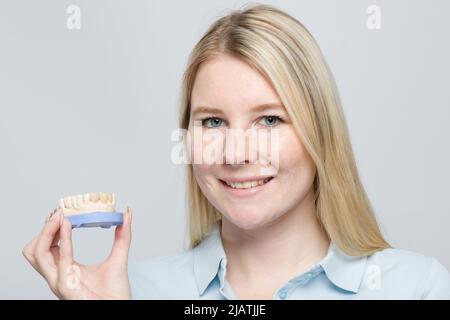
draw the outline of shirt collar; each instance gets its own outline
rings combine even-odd
[[[225,259],[226,262],[226,256],[224,251],[220,233],[221,229],[221,223],[220,221],[214,225],[212,229],[193,250],[194,274],[200,295],[202,295],[210,283],[216,276],[219,272],[221,261]]]
[[[326,256],[318,263],[323,269],[328,279],[335,285],[340,288],[350,292],[357,293],[364,275],[367,257],[357,257],[349,256],[342,251],[331,241]],[[219,221],[198,245],[193,249],[194,265],[194,276],[201,296],[209,285],[218,274],[223,259],[226,264],[226,255],[224,251],[220,233],[221,231],[221,223]]]
[[[322,266],[329,280],[342,289],[356,293],[358,292],[365,272],[367,258],[366,256],[360,257],[350,256],[346,254],[337,247],[334,242],[330,242],[330,245],[327,254],[319,264]]]

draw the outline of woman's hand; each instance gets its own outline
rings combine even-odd
[[[114,243],[109,257],[101,263],[94,265],[82,265],[73,260],[72,237],[72,227],[70,222],[59,209],[49,215],[41,232],[30,242],[24,248],[22,253],[29,262],[45,279],[56,296],[61,299],[131,299],[131,294],[127,270],[129,249],[131,241],[131,210],[128,208],[121,226],[116,227]]]

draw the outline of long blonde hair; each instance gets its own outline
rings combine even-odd
[[[238,57],[256,69],[273,85],[288,113],[294,127],[314,162],[317,169],[314,182],[316,213],[319,222],[329,238],[344,252],[353,256],[365,256],[390,246],[382,235],[369,200],[359,177],[350,141],[348,130],[335,83],[331,72],[314,38],[299,21],[273,6],[257,4],[238,10],[234,10],[219,19],[212,24],[191,52],[183,79],[181,91],[180,127],[185,129],[189,128],[191,94],[197,72],[201,64],[222,54],[229,54]],[[189,221],[190,249],[195,247],[221,218],[221,214],[204,196],[194,177],[191,163],[187,168],[187,198]]]

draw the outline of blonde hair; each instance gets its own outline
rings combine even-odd
[[[196,45],[190,55],[183,79],[181,91],[180,127],[188,130],[190,119],[190,101],[195,78],[201,64],[223,54],[228,54],[238,57],[256,69],[273,85],[285,107],[293,125],[314,162],[317,169],[314,183],[316,212],[318,220],[326,234],[342,251],[353,256],[367,256],[379,250],[390,247],[383,237],[369,201],[358,174],[346,123],[337,90],[332,74],[314,38],[299,21],[273,6],[256,4],[240,10],[234,10],[214,22]],[[187,198],[189,221],[190,249],[195,247],[221,218],[221,214],[207,199],[201,191],[194,177],[192,165],[187,165]]]

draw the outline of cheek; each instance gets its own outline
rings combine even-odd
[[[279,152],[280,173],[284,173],[291,179],[299,182],[306,183],[310,182],[314,178],[315,172],[315,164],[300,139],[296,134],[293,128],[291,128],[280,135]]]
[[[225,142],[224,139],[225,135],[224,130],[211,128],[207,129],[202,128],[200,124],[196,124],[198,126],[190,125],[187,133],[186,144],[186,149],[190,163],[201,164],[205,164],[212,167],[223,162],[223,150]],[[212,171],[208,168],[198,168],[198,171],[204,172],[207,170]],[[217,171],[217,168],[213,169]]]
[[[202,193],[211,204],[221,212],[233,211],[228,209],[229,207],[229,202],[225,200],[221,191],[220,186],[217,179],[215,175],[215,169],[213,165],[209,165],[193,164],[193,171],[195,179]]]
[[[199,183],[203,183],[206,182],[206,181],[211,174],[210,166],[202,164],[192,164],[193,172],[196,179]]]
[[[215,181],[216,180],[215,176],[214,165],[198,164],[193,164],[193,170],[194,176],[200,188],[205,195],[209,198],[214,192],[216,188]]]

